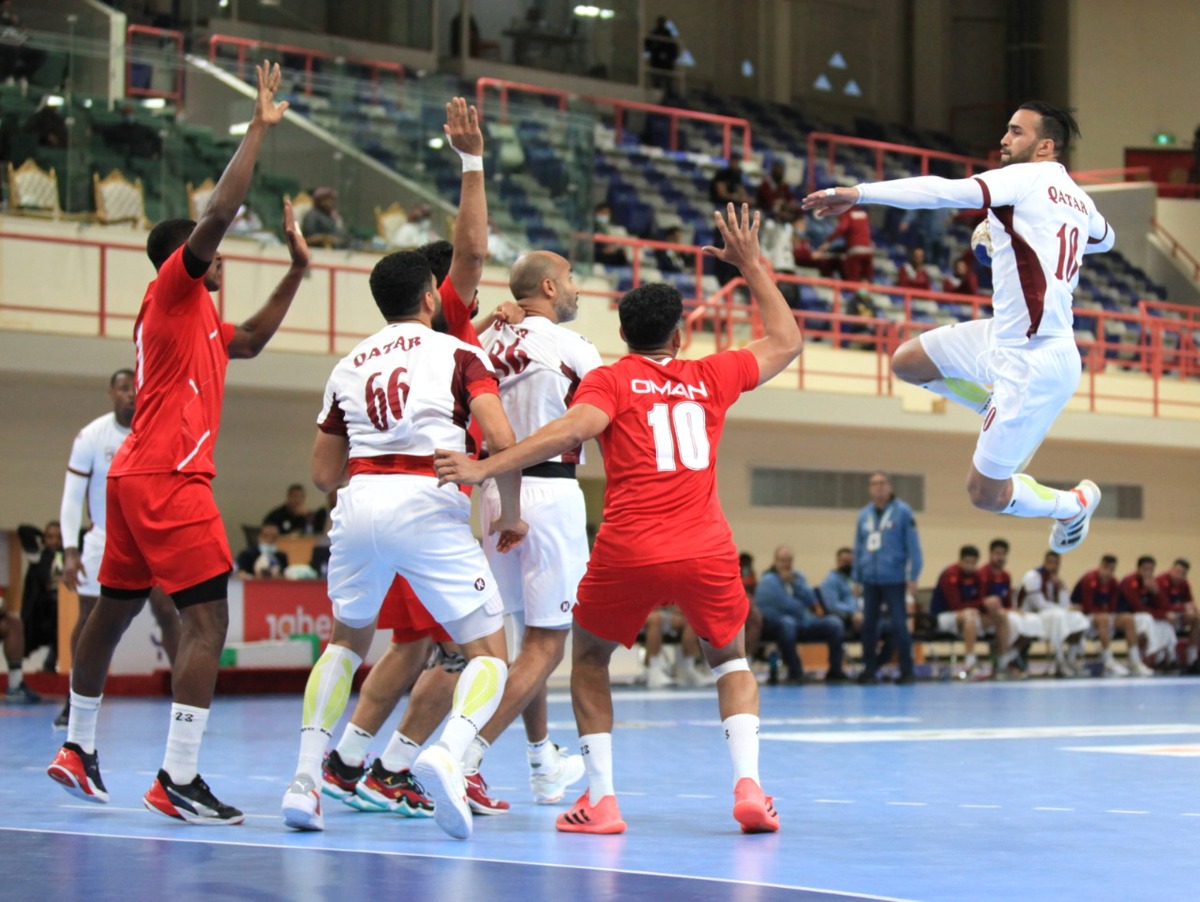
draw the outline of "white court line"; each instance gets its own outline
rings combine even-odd
[[[1041,806],[1037,806],[1032,809],[1038,811],[1065,812],[1072,812],[1077,809],[1063,807]]]
[[[1151,812],[1144,810],[1132,810],[1112,809],[1107,811],[1105,813],[1123,815],[1147,815]]]
[[[736,879],[618,868],[506,859],[500,859],[377,850],[350,849],[303,844],[292,845],[280,843],[246,842],[179,837],[163,837],[100,833],[36,828],[0,827],[0,832],[28,833],[74,837],[83,836],[92,838],[160,842],[188,843],[192,844],[288,850],[299,849],[338,853],[363,854],[415,859],[427,859],[457,862],[477,862],[493,864],[554,868],[561,870],[627,874],[639,876],[661,877],[692,881],[780,889],[816,893],[871,902],[916,902],[916,900],[829,889]]]
[[[965,809],[999,809],[1003,806],[992,804],[960,804],[959,807]]]
[[[854,800],[834,799],[813,799],[814,803],[821,804],[855,804]]]
[[[943,729],[789,732],[760,734],[761,740],[819,743],[859,743],[991,740],[1014,740],[1119,736],[1134,735],[1167,735],[1200,734],[1200,724],[1096,725]]]
[[[1200,813],[1194,813],[1186,812],[1181,814],[1181,816],[1188,817],[1200,817]]]
[[[909,807],[925,807],[929,804],[925,802],[889,801],[885,803],[890,806]]]

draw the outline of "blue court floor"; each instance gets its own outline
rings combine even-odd
[[[514,803],[510,815],[477,819],[472,840],[455,843],[430,822],[356,812],[326,798],[325,833],[289,833],[279,818],[279,801],[295,765],[300,699],[290,697],[218,698],[201,757],[202,771],[218,796],[248,813],[242,826],[205,828],[177,824],[142,809],[141,799],[162,759],[167,701],[112,699],[102,710],[98,749],[112,804],[100,807],[75,801],[43,774],[64,734],[50,729],[57,707],[0,708],[0,899],[347,900],[388,895],[491,900],[693,899],[1122,900],[1185,898],[1195,891],[1194,860],[1200,840],[1200,716],[1196,715],[1200,680],[1155,678],[1148,680],[763,688],[762,773],[783,820],[779,835],[741,836],[731,816],[730,768],[712,690],[621,691],[616,700],[616,783],[628,833],[616,838],[557,834],[552,827],[558,809],[529,803],[523,735],[511,729],[486,759],[484,771],[495,793]],[[551,694],[552,737],[570,743],[574,733],[566,694]]]

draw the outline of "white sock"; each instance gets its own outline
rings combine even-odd
[[[1128,658],[1132,664],[1140,664],[1141,662],[1140,646],[1135,642],[1131,642],[1128,647]]]
[[[1016,474],[1011,478],[1012,490],[1012,498],[1008,506],[1002,513],[1013,516],[1033,518],[1040,517],[1049,517],[1061,520],[1073,518],[1082,512],[1083,508],[1077,495],[1072,491],[1063,491],[1043,486],[1026,474]]]
[[[1015,649],[1010,649],[999,656],[997,663],[997,669],[1002,670],[1008,667],[1017,657],[1017,653]]]
[[[1073,643],[1067,647],[1067,659],[1073,665],[1078,661],[1082,654],[1083,650],[1082,645],[1078,643]]]
[[[1113,662],[1113,655],[1111,647],[1107,647],[1102,650],[1102,659],[1106,664]]]
[[[398,772],[411,769],[420,749],[419,744],[397,730],[392,735],[388,745],[380,759],[384,768],[392,772]]]
[[[1186,654],[1186,662],[1188,666],[1195,664],[1200,654],[1200,648],[1193,645],[1189,645]]]
[[[580,748],[589,782],[589,803],[595,807],[606,795],[614,795],[612,752],[612,733],[595,733],[580,736]]]
[[[977,663],[977,658],[976,654],[972,653],[966,655],[964,663],[967,668],[975,667]]]
[[[991,398],[991,392],[982,386],[962,379],[949,378],[935,380],[926,383],[922,383],[920,387],[967,408],[976,414],[983,414],[989,405]]]
[[[198,757],[210,710],[174,703],[171,709],[171,721],[165,756],[162,767],[176,785],[185,785],[191,783],[198,773]]]
[[[363,660],[349,648],[330,644],[314,666],[306,685],[303,704],[300,751],[296,773],[308,775],[318,786],[322,783],[321,767],[325,749],[331,738],[332,730],[344,711],[349,699],[354,674]]]
[[[722,723],[733,764],[734,778],[734,787],[743,778],[749,777],[756,783],[760,783],[758,763],[759,759],[759,717],[751,714],[736,714],[726,718]]]
[[[90,754],[95,752],[95,737],[98,714],[103,695],[96,697],[86,697],[71,691],[69,696],[70,706],[67,741],[76,744],[86,753]]]
[[[374,738],[372,734],[349,722],[346,727],[336,749],[342,761],[351,766],[359,766],[363,763],[370,741]]]
[[[483,759],[491,745],[483,737],[476,735],[469,744],[461,762],[464,774],[471,774],[479,771]]]
[[[23,682],[23,671],[20,665],[14,667],[10,666],[8,672],[8,690],[11,691],[20,687]]]
[[[550,741],[548,736],[539,742],[531,742],[527,744],[527,755],[530,766],[539,769],[550,763],[549,760],[555,750],[554,746]]]
[[[455,691],[450,717],[438,741],[448,750],[457,762],[463,760],[472,741],[498,708],[507,678],[507,663],[501,659],[489,656],[478,656],[469,661],[459,678]]]

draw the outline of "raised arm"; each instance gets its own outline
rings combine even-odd
[[[305,238],[296,226],[291,201],[285,201],[284,208],[283,228],[291,257],[291,265],[281,281],[263,307],[250,318],[237,327],[227,347],[231,358],[252,358],[259,354],[280,326],[305,275],[309,261],[309,251]]]
[[[740,221],[732,203],[727,206],[728,220],[718,211],[714,214],[717,226],[724,240],[724,248],[704,247],[702,251],[735,266],[739,269],[759,307],[759,312],[765,335],[746,345],[759,362],[759,386],[768,381],[788,366],[802,352],[803,340],[795,316],[762,264],[758,235],[762,215],[756,211],[751,219],[748,205],[742,204]]]
[[[202,262],[213,260],[227,229],[233,221],[248,191],[256,162],[267,131],[281,121],[288,106],[287,101],[276,105],[273,99],[281,80],[280,66],[266,62],[256,66],[257,82],[257,98],[253,118],[246,133],[215,187],[206,208],[186,244],[193,255]]]
[[[448,275],[457,293],[470,309],[474,294],[480,282],[488,252],[487,207],[482,157],[484,146],[477,109],[459,96],[446,105],[447,122],[444,129],[451,146],[462,159],[462,176],[459,212],[455,222],[453,241],[454,249]]]
[[[977,209],[986,206],[984,190],[981,180],[975,178],[949,179],[933,176],[922,176],[874,183],[864,183],[854,187],[832,187],[808,194],[802,202],[802,209],[814,211],[817,218],[840,216],[856,204],[873,203],[905,209]]]

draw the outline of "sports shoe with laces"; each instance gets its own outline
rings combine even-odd
[[[67,742],[60,749],[47,771],[48,775],[73,795],[86,801],[102,804],[109,802],[109,796],[101,778],[98,762],[98,752],[85,753],[79,745],[73,742]]]
[[[1154,674],[1153,669],[1140,660],[1136,661],[1131,661],[1129,668],[1132,675],[1138,677],[1148,677]]]
[[[1091,519],[1101,500],[1100,488],[1090,480],[1082,480],[1072,491],[1078,498],[1082,507],[1081,512],[1074,517],[1058,521],[1052,526],[1049,544],[1050,549],[1060,554],[1070,551],[1079,546],[1087,536]]]
[[[447,748],[438,743],[422,751],[417,757],[412,770],[413,775],[434,801],[434,820],[447,834],[456,839],[470,838],[473,828],[471,809],[468,805],[466,784],[459,764]]]
[[[1119,662],[1113,659],[1104,662],[1104,668],[1103,672],[1105,676],[1124,677],[1128,677],[1130,673],[1129,669]]]
[[[556,829],[561,832],[601,834],[603,835],[623,833],[627,826],[621,817],[615,795],[606,795],[594,807],[590,802],[590,794],[586,789],[569,811],[560,814],[556,821]]]
[[[773,806],[773,798],[765,795],[758,783],[749,777],[743,777],[738,782],[734,790],[735,800],[733,815],[740,825],[743,833],[761,833],[778,831],[780,824],[779,817]]]
[[[363,777],[366,767],[362,763],[356,766],[345,763],[336,749],[332,749],[325,757],[322,763],[322,784],[321,789],[324,794],[336,799],[345,801],[354,796],[359,782]]]
[[[199,825],[234,825],[243,823],[244,815],[240,810],[219,801],[213,794],[201,776],[197,774],[190,783],[182,785],[174,783],[165,770],[160,768],[156,779],[143,798],[144,805],[148,809],[172,818]]]
[[[289,785],[282,800],[282,812],[286,826],[297,830],[308,831],[320,831],[324,829],[321,801],[321,792],[317,787],[315,781],[307,774],[297,773]]]
[[[36,705],[42,702],[41,696],[30,688],[27,683],[23,682],[18,686],[6,689],[5,696],[5,704],[17,706],[30,705]]]
[[[64,706],[53,722],[53,729],[58,730],[66,730],[69,726],[70,705],[69,700]]]
[[[552,744],[551,763],[539,765],[530,758],[530,782],[534,803],[539,804],[556,804],[563,799],[566,788],[580,780],[585,775],[585,767],[581,755],[565,755],[557,745]]]
[[[414,777],[411,770],[405,769],[395,772],[386,769],[377,757],[357,785],[354,794],[343,800],[351,807],[362,812],[390,812],[413,818],[428,818],[434,816],[434,804]]]
[[[468,774],[464,774],[467,802],[472,812],[477,815],[500,815],[507,814],[510,809],[510,803],[504,800],[490,797],[487,784],[480,772],[476,771]]]

